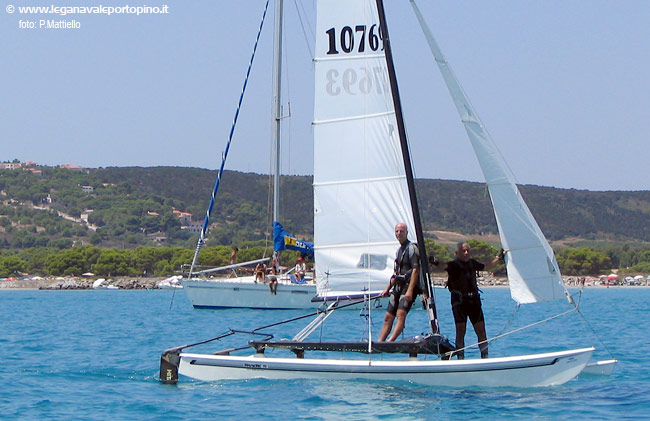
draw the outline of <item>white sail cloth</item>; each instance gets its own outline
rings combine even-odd
[[[413,222],[403,162],[375,1],[371,0],[331,0],[318,2],[317,35],[315,65],[314,150],[314,230],[316,278],[319,292],[376,290],[385,288],[392,273],[395,250],[398,245],[394,233],[395,224],[403,221],[413,231]]]
[[[442,53],[415,3],[411,0],[411,4],[419,21],[429,45],[462,120],[486,180],[493,206],[502,246],[506,251],[506,265],[512,298],[519,303],[527,303],[556,300],[565,296],[566,290],[553,251],[524,201],[515,183],[514,178],[496,146],[484,127]]]

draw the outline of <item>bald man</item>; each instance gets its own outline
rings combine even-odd
[[[400,244],[396,254],[394,269],[394,273],[390,280],[388,287],[382,293],[383,297],[390,295],[389,305],[385,316],[384,323],[380,332],[378,341],[385,341],[390,333],[393,326],[393,322],[397,319],[395,326],[388,341],[395,341],[403,331],[406,317],[416,297],[420,293],[419,280],[419,252],[416,244],[410,242],[407,237],[408,231],[405,223],[401,222],[395,226],[395,235]]]

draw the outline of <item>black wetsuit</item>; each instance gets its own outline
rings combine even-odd
[[[484,320],[476,276],[477,272],[484,269],[485,265],[472,258],[465,262],[456,259],[447,263],[448,280],[447,286],[451,293],[451,302],[455,323],[466,323],[469,318],[473,325]]]
[[[407,241],[406,245],[401,245],[396,253],[395,266],[395,272],[397,275],[395,283],[391,292],[387,312],[396,315],[398,309],[403,309],[409,311],[418,293],[420,293],[419,282],[415,286],[413,300],[409,301],[405,300],[403,296],[407,293],[410,282],[411,274],[414,269],[419,267],[419,251],[416,244]]]

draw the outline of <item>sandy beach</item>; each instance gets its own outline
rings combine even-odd
[[[38,279],[9,279],[0,281],[0,289],[9,290],[76,290],[93,289],[93,284],[98,278],[57,277],[56,277],[49,277]],[[155,289],[158,282],[167,278],[163,277],[149,277],[145,278],[129,277],[116,277],[112,278],[106,278],[105,285],[112,285],[120,289]]]
[[[36,277],[36,279],[15,279],[9,278],[4,280],[0,280],[0,290],[82,290],[93,289],[93,283],[100,278],[96,277],[89,278],[69,277]],[[104,286],[111,285],[120,289],[130,290],[135,289],[156,289],[158,283],[168,277],[115,277],[106,279]],[[479,288],[483,289],[492,288],[508,288],[508,283],[506,278],[497,278],[487,277],[479,280]],[[583,286],[586,288],[645,288],[650,287],[645,281],[643,285],[607,285],[587,283]],[[580,288],[579,283],[575,281],[576,277],[565,277],[565,284],[567,288]],[[446,282],[446,278],[434,276],[433,283],[436,288],[443,288]]]

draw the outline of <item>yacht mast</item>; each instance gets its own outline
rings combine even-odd
[[[274,148],[273,171],[273,221],[279,221],[279,192],[280,170],[280,158],[281,116],[282,112],[281,95],[282,55],[283,10],[283,0],[277,0],[275,13],[274,64],[273,72],[274,82],[274,90],[273,94],[274,106],[274,133],[273,144]]]

